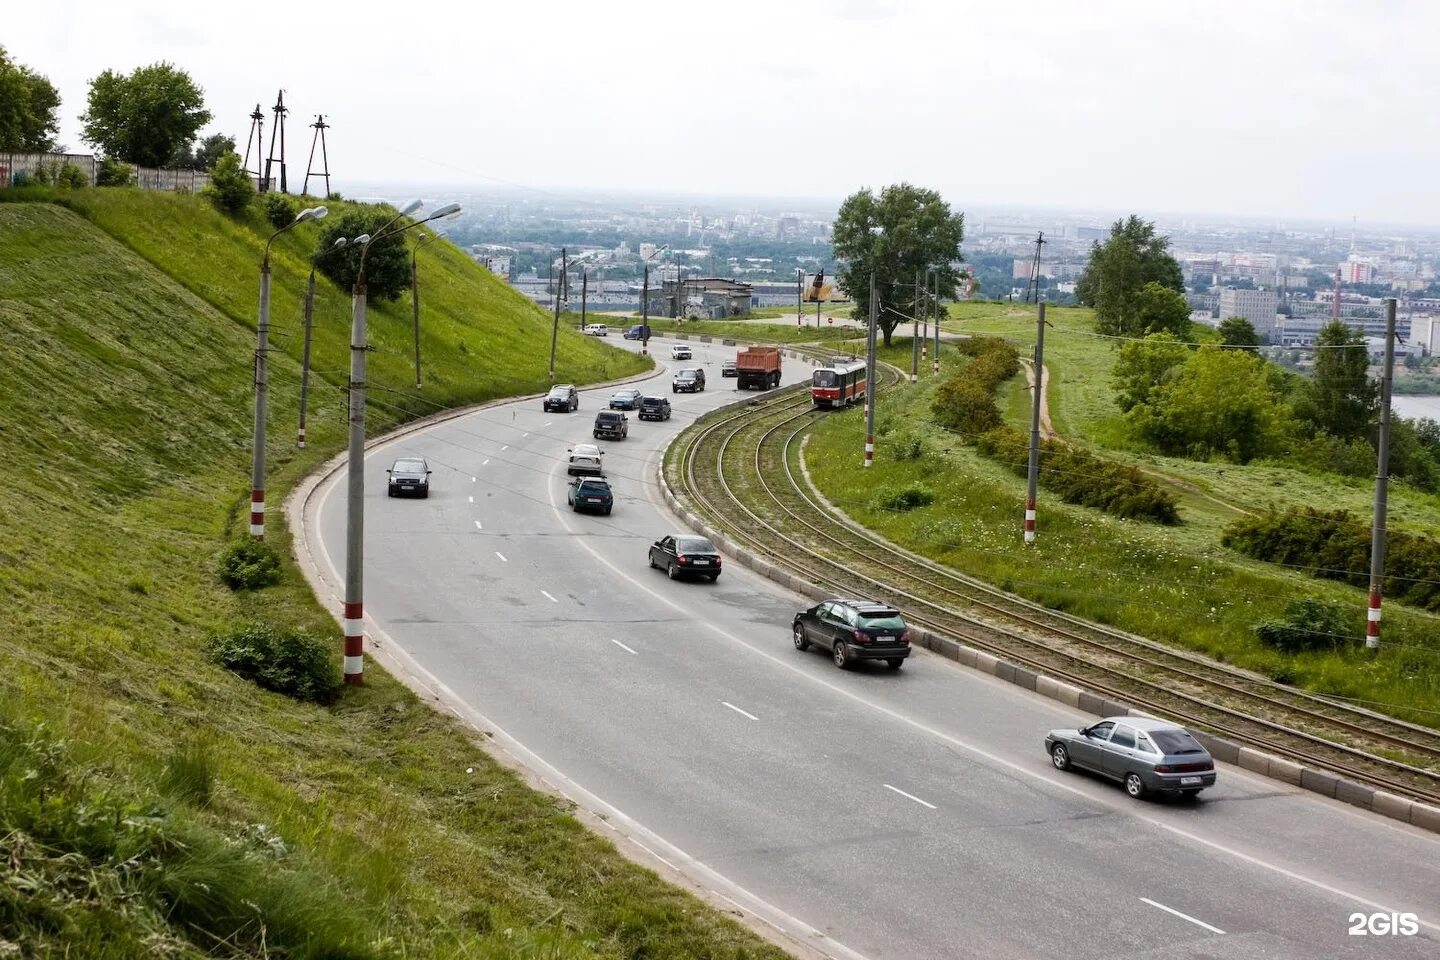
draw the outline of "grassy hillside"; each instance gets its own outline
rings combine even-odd
[[[293,569],[279,586],[232,594],[215,577],[217,555],[240,527],[249,463],[253,282],[258,235],[226,223],[189,198],[100,191],[70,197],[91,219],[48,204],[0,203],[0,446],[9,492],[0,533],[0,956],[51,957],[752,957],[780,955],[735,924],[629,862],[574,821],[562,804],[530,791],[470,743],[468,732],[430,710],[378,669],[330,708],[265,692],[214,665],[202,654],[207,635],[253,619],[304,628],[339,645],[338,632]],[[549,331],[542,317],[450,252],[438,252],[421,269],[450,278],[434,295],[433,392],[448,403],[541,385]],[[296,370],[288,341],[272,364],[272,500],[343,442],[338,389],[317,388],[309,451],[293,451]],[[583,382],[633,368],[636,362],[572,333],[566,338],[567,375]],[[299,240],[281,250],[275,315],[291,312],[303,265]],[[382,331],[374,357],[379,379],[405,385],[405,351],[389,349]],[[325,321],[320,366],[339,366],[343,322]],[[279,510],[270,513],[267,539],[288,554],[288,535]],[[344,297],[327,288],[325,316],[343,317]],[[382,322],[398,323],[404,304],[381,308]]]

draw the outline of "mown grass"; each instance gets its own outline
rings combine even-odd
[[[217,579],[218,556],[242,529],[249,467],[253,282],[258,233],[219,220],[192,198],[122,193],[69,197],[91,220],[49,204],[0,204],[0,446],[10,494],[0,526],[0,886],[0,955],[47,957],[761,957],[781,954],[722,915],[629,861],[578,822],[564,803],[532,791],[475,745],[472,732],[432,710],[373,665],[365,685],[325,708],[266,692],[212,664],[203,654],[207,636],[242,622],[262,621],[303,629],[339,644],[338,629],[288,562],[280,585],[232,594]],[[447,251],[433,259],[436,323],[426,395],[455,404],[543,384],[549,339],[547,319]],[[331,384],[314,386],[309,450],[293,450],[297,368],[289,342],[272,355],[271,502],[343,444],[342,393]],[[637,368],[638,361],[569,333],[566,376],[584,382]],[[300,240],[283,247],[276,278],[276,317],[292,308],[304,267]],[[321,367],[339,364],[344,294],[326,290],[324,339]],[[381,335],[372,359],[381,379],[404,384],[408,354]],[[267,516],[267,540],[289,558],[289,536],[278,508]],[[378,406],[371,421],[378,429],[403,414]],[[396,322],[404,302],[379,308],[382,324]],[[150,259],[168,264],[182,283],[156,270]],[[115,238],[129,238],[147,252],[139,256]]]
[[[806,449],[806,461],[819,488],[854,518],[918,552],[1055,608],[1194,650],[1324,693],[1386,704],[1396,715],[1434,725],[1440,713],[1440,619],[1391,603],[1386,606],[1385,648],[1375,657],[1356,648],[1364,629],[1364,597],[1354,587],[1316,581],[1300,573],[1248,560],[1219,546],[1220,521],[1201,519],[1201,505],[1216,513],[1236,514],[1193,495],[1182,503],[1183,527],[1158,528],[1041,498],[1038,545],[1026,549],[1021,538],[1026,481],[980,455],[932,421],[929,407],[935,384],[929,378],[882,393],[877,412],[876,467],[863,472],[854,469],[855,453],[864,439],[864,414],[859,409],[825,418]],[[1352,631],[1343,651],[1286,656],[1262,646],[1251,631],[1257,621],[1281,615],[1287,602],[1306,595],[1344,606]],[[965,326],[974,332],[1020,336],[1023,329],[1009,304],[976,305]],[[878,492],[913,487],[934,492],[932,504],[900,513],[876,507]],[[1084,411],[1099,408],[1095,388],[1072,377],[1064,379],[1070,422],[1084,422]],[[1046,356],[1054,387],[1068,351],[1051,352],[1055,338],[1047,334]],[[1028,431],[1028,408],[1011,400],[1002,407],[1014,425]],[[887,358],[908,369],[909,345],[898,340]],[[924,454],[916,459],[898,459],[893,452],[909,448],[917,438]],[[1101,365],[1092,357],[1085,370]]]

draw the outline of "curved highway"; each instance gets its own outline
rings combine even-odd
[[[367,459],[366,609],[370,628],[528,751],[531,764],[578,785],[593,804],[663,845],[652,853],[725,901],[838,958],[1432,958],[1440,955],[1440,838],[1225,765],[1218,785],[1196,802],[1134,802],[1109,782],[1051,770],[1041,742],[1046,729],[1090,722],[1090,716],[918,650],[899,673],[875,664],[840,673],[823,653],[793,650],[788,621],[804,601],[731,562],[717,584],[670,581],[645,563],[648,543],[676,529],[654,481],[664,444],[699,414],[740,397],[718,367],[734,348],[696,343],[695,363],[707,368],[708,390],[672,396],[666,365],[640,389],[672,398],[675,417],[662,425],[631,420],[628,440],[601,444],[617,502],[612,516],[573,514],[566,507],[565,450],[585,440],[611,389],[584,390],[578,414],[543,414],[538,398],[487,408],[377,447]],[[317,488],[305,533],[328,581],[344,566],[344,471]],[[424,455],[434,470],[429,500],[387,499],[384,468],[399,455]],[[1356,916],[1394,912],[1418,915],[1416,934],[1351,933]],[[786,360],[785,383],[807,378],[810,365]]]

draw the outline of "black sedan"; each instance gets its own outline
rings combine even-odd
[[[713,582],[721,575],[722,560],[718,551],[707,538],[690,535],[673,535],[654,542],[649,549],[649,566],[653,569],[664,569],[672,581],[687,576],[703,577]]]
[[[414,496],[428,499],[429,489],[429,476],[431,472],[425,459],[416,457],[397,459],[387,471],[388,477],[387,496]]]
[[[796,614],[792,626],[792,638],[796,648],[803,652],[815,643],[829,650],[836,666],[844,670],[857,660],[884,660],[891,669],[899,669],[910,653],[908,630],[898,610],[888,605],[866,600],[831,599]]]
[[[613,410],[634,410],[639,407],[642,399],[642,392],[636,389],[622,389],[614,393],[609,400],[609,408]]]
[[[1126,716],[1108,718],[1082,728],[1050,730],[1045,739],[1045,747],[1056,770],[1082,768],[1123,783],[1129,796],[1139,799],[1152,791],[1193,796],[1217,782],[1213,759],[1204,746],[1179,725],[1152,717]]]

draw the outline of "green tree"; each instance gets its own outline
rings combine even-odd
[[[1134,315],[1132,335],[1148,336],[1153,333],[1168,332],[1181,339],[1188,338],[1190,330],[1190,306],[1183,294],[1154,281],[1144,285],[1136,295],[1134,302]]]
[[[1223,319],[1218,327],[1222,345],[1229,347],[1257,347],[1260,343],[1260,337],[1249,320],[1239,316],[1233,316]]]
[[[214,134],[200,141],[193,149],[188,142],[180,146],[169,165],[178,168],[206,171],[213,167],[224,155],[235,152],[235,138],[221,134]]]
[[[1099,332],[1115,335],[1144,335],[1134,318],[1135,300],[1146,284],[1153,282],[1182,294],[1184,290],[1183,277],[1179,264],[1168,252],[1169,238],[1155,235],[1155,225],[1132,214],[1128,219],[1115,221],[1108,240],[1103,244],[1093,243],[1089,263],[1077,282],[1076,297],[1080,304],[1095,307]]]
[[[355,244],[336,249],[335,241],[342,237],[349,239],[364,234],[373,234],[396,214],[389,206],[375,205],[350,210],[339,216],[328,218],[319,232],[314,260],[316,268],[345,290],[351,290],[358,276],[361,249]],[[401,236],[391,236],[371,243],[365,262],[367,296],[371,299],[397,299],[409,286],[410,279],[409,258]]]
[[[209,121],[212,115],[204,106],[203,90],[183,71],[165,61],[136,69],[126,76],[108,69],[91,81],[87,112],[80,117],[83,124],[82,139],[111,156],[137,165],[156,167],[166,164],[193,141],[199,128]]]
[[[55,148],[59,128],[58,111],[61,101],[56,89],[49,79],[10,59],[4,48],[0,45],[0,150],[20,152],[49,152]]]
[[[873,275],[879,304],[878,323],[885,345],[890,345],[893,331],[906,317],[916,315],[915,275],[931,268],[938,269],[940,296],[954,299],[959,273],[954,265],[959,260],[964,231],[963,214],[954,214],[937,192],[903,183],[885,187],[877,197],[868,187],[849,196],[841,206],[834,225],[833,254],[843,263],[838,272],[841,287],[855,300],[854,317],[863,320],[869,317],[869,285]]]
[[[1280,452],[1290,430],[1291,418],[1264,360],[1247,352],[1206,346],[1193,353],[1177,373],[1150,393],[1150,402],[1133,407],[1127,416],[1139,434],[1157,445],[1166,454],[1203,459],[1219,456],[1241,463]]]
[[[210,183],[201,191],[221,210],[232,215],[238,214],[247,208],[255,194],[254,186],[249,174],[241,168],[241,159],[236,153],[230,153],[221,158],[210,173]]]
[[[1191,351],[1170,332],[1152,333],[1143,340],[1126,342],[1121,347],[1111,372],[1111,384],[1116,392],[1116,402],[1124,412],[1149,402],[1153,391],[1175,375],[1189,357]]]
[[[1319,330],[1316,343],[1314,373],[1296,412],[1314,429],[1344,440],[1365,437],[1378,404],[1378,385],[1367,376],[1369,361],[1363,337],[1338,320],[1333,320]]]

